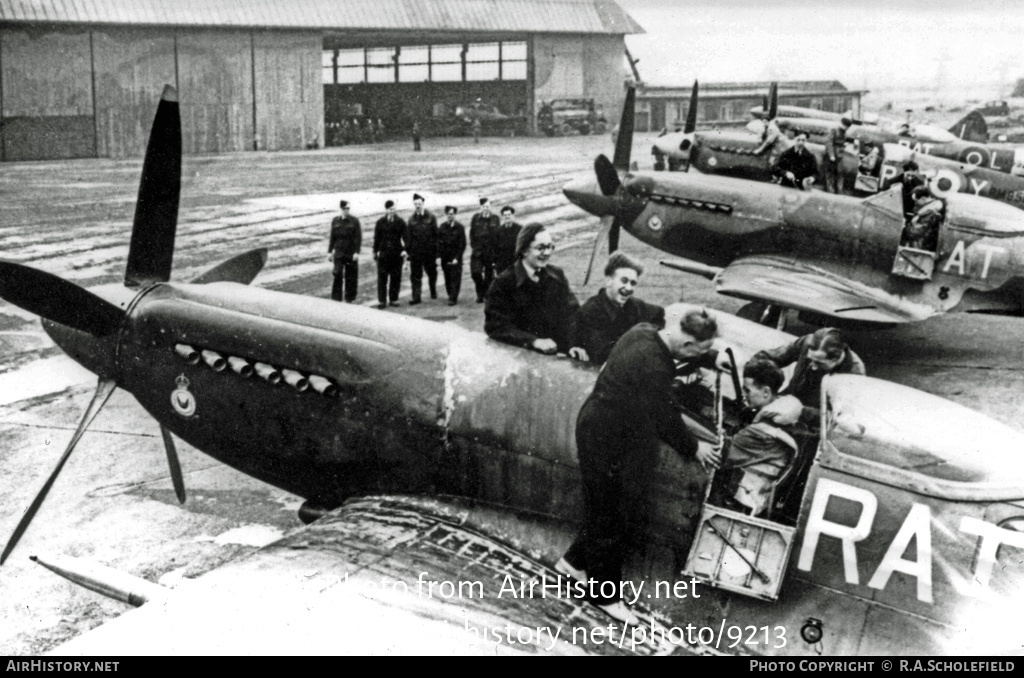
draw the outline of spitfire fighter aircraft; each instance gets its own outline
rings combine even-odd
[[[883,143],[876,146],[860,145],[856,152],[848,148],[844,153],[839,166],[843,190],[848,195],[863,197],[887,190],[894,184],[902,181],[905,163],[912,160],[917,163],[933,194],[943,198],[955,193],[965,193],[989,198],[1024,209],[1024,177],[988,168],[917,152],[902,144]],[[673,170],[695,168],[705,174],[717,174],[768,182],[773,180],[769,163],[769,151],[762,148],[768,129],[761,135],[738,130],[696,131],[696,113],[692,113],[681,131],[660,136],[654,142],[652,153],[655,157],[655,170],[666,163]],[[807,143],[806,148],[814,155],[819,168],[818,186],[825,186],[822,172],[824,148],[821,144]],[[779,112],[777,93],[773,88],[764,118],[768,125],[774,124]],[[698,86],[695,82],[689,111],[697,111]]]
[[[846,137],[866,148],[887,143],[901,144],[917,152],[1015,175],[1024,175],[1024,148],[1006,144],[994,144],[971,140],[979,137],[977,121],[973,112],[953,126],[952,131],[947,131],[933,125],[901,123],[870,125],[853,125],[846,132]],[[836,123],[829,120],[806,118],[788,118],[778,117],[776,123],[780,129],[807,133],[811,141],[823,143]],[[760,121],[753,121],[747,126],[751,131],[760,132],[764,123]],[[964,134],[964,138],[956,136],[955,129]]]
[[[162,428],[178,497],[186,492],[171,437],[175,435],[221,462],[307,499],[302,514],[314,523],[257,553],[169,594],[137,581],[115,586],[50,558],[49,564],[98,589],[144,606],[70,644],[64,651],[88,654],[234,652],[410,651],[409,640],[439,641],[416,648],[488,650],[616,653],[715,652],[779,655],[939,653],[1017,649],[1019,640],[1000,637],[999,603],[1019,606],[1024,587],[1024,482],[1016,462],[1024,435],[970,410],[916,390],[864,377],[826,377],[820,429],[803,433],[787,473],[777,478],[766,513],[752,516],[706,500],[712,481],[696,466],[665,447],[654,464],[650,514],[624,590],[645,623],[625,629],[568,592],[573,583],[550,569],[578,526],[583,504],[573,432],[577,413],[599,373],[593,366],[503,345],[455,326],[249,286],[266,259],[264,250],[239,256],[186,283],[170,282],[180,174],[180,126],[174,92],[167,90],[159,107],[143,171],[124,284],[85,288],[12,261],[0,263],[0,298],[43,317],[44,329],[65,352],[100,377],[96,394],[51,477],[23,517],[2,556],[8,558],[91,420],[115,387],[126,389]],[[699,372],[679,385],[683,416],[704,445],[725,442],[743,405],[736,364],[729,380]],[[717,313],[721,341],[744,356],[786,343],[792,336],[728,315]],[[606,190],[583,204],[623,204],[648,217],[638,225],[651,230],[655,213],[609,163],[598,168]],[[675,207],[728,218],[747,214],[739,203],[673,196]],[[669,307],[670,323],[688,308]]]
[[[689,173],[628,172],[632,128],[620,136],[613,164],[601,155],[595,162],[596,178],[579,179],[565,186],[566,197],[586,211],[602,217],[613,246],[622,227],[648,245],[691,261],[676,266],[712,279],[719,293],[752,301],[743,314],[760,318],[766,305],[800,311],[813,320],[889,325],[921,320],[941,313],[975,311],[1016,315],[1024,311],[1024,212],[985,198],[959,193],[948,196],[933,242],[926,248],[912,247],[905,234],[906,223],[901,185],[862,199],[738,179]]]

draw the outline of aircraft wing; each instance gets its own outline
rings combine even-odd
[[[314,523],[246,557],[179,585],[163,600],[153,600],[55,649],[58,655],[431,654],[654,654],[687,653],[687,648],[642,636],[609,639],[608,624],[615,624],[618,634],[623,626],[597,608],[564,594],[569,581],[527,554],[524,542],[537,547],[552,538],[551,529],[535,519],[528,526],[501,510],[472,507],[434,499],[402,497],[372,497],[353,500]],[[498,540],[497,534],[524,536],[518,548]],[[661,622],[639,609],[639,616],[648,630]],[[569,535],[556,526],[553,544],[565,545]],[[603,627],[603,637],[591,631]]]
[[[716,290],[721,294],[768,303],[847,320],[869,323],[896,324],[922,320],[936,313],[930,307],[910,302],[886,291],[860,283],[809,263],[788,257],[772,256],[751,256],[736,260],[715,277]]]

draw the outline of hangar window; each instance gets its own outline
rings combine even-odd
[[[426,46],[405,46],[400,48],[399,59],[399,82],[419,82],[430,81],[430,48]]]
[[[328,50],[323,52],[324,83],[334,83],[351,84],[365,82],[365,49],[354,49]],[[337,53],[337,77],[334,73],[334,57]]]
[[[469,44],[466,56],[466,80],[470,81],[489,80],[497,80],[500,76],[500,54],[501,48],[499,43],[481,43],[479,44]]]
[[[501,80],[525,80],[526,76],[527,50],[525,42],[505,42],[501,44],[502,69]]]
[[[367,82],[372,83],[386,83],[395,81],[395,47],[384,47],[382,48],[369,48],[365,50],[366,56],[366,64]]]
[[[431,47],[431,80],[437,82],[462,81],[462,45],[436,45]]]

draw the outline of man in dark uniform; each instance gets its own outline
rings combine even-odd
[[[421,304],[422,279],[425,270],[432,300],[437,298],[436,284],[437,278],[437,250],[438,228],[437,221],[433,214],[423,208],[424,198],[418,194],[414,194],[413,199],[415,210],[408,222],[405,243],[410,263],[411,298],[410,305]]]
[[[622,252],[616,252],[609,259],[604,271],[606,278],[605,287],[584,303],[576,317],[573,345],[584,349],[591,362],[604,364],[616,342],[632,327],[641,322],[650,323],[660,327],[664,326],[664,308],[635,298],[634,293],[644,269],[640,263]]]
[[[475,285],[477,297],[476,302],[481,304],[494,279],[494,234],[500,226],[499,217],[491,212],[488,198],[480,198],[481,210],[471,219],[470,230],[470,245],[471,251],[470,272]]]
[[[518,236],[523,227],[512,219],[516,210],[511,206],[504,206],[501,211],[501,224],[494,232],[493,246],[494,250],[495,274],[499,275],[504,271],[510,268],[517,262],[517,249],[516,245]]]
[[[374,235],[373,254],[378,270],[378,308],[384,309],[390,301],[390,306],[399,306],[398,302],[405,245],[404,239],[406,228],[406,222],[396,215],[393,201],[389,200],[385,202],[386,214],[377,221]]]
[[[802,132],[797,134],[794,145],[781,154],[778,161],[771,169],[772,174],[779,179],[782,185],[809,191],[817,172],[817,163],[812,153],[805,148],[807,134]]]
[[[826,191],[839,194],[844,192],[843,179],[840,166],[844,153],[847,139],[846,134],[853,122],[848,118],[842,117],[838,126],[829,130],[824,147],[823,166],[823,171]]]
[[[796,362],[790,382],[780,395],[794,395],[804,406],[802,420],[809,425],[817,426],[820,406],[821,382],[826,374],[866,374],[864,362],[848,346],[839,330],[832,328],[820,328],[812,334],[806,335],[793,342],[777,348],[758,352],[754,355],[753,360],[768,359],[783,368]]]
[[[673,405],[673,386],[677,361],[692,361],[713,366],[718,355],[710,349],[718,328],[713,317],[701,310],[692,310],[681,316],[673,315],[661,330],[650,324],[637,324],[619,340],[598,376],[593,391],[580,410],[576,425],[576,441],[584,492],[585,517],[580,534],[556,566],[557,571],[589,584],[590,599],[613,617],[627,623],[636,623],[636,618],[619,597],[622,568],[629,535],[643,534],[643,509],[649,490],[649,474],[656,464],[659,447],[665,443],[684,457],[697,459],[706,468],[720,462],[720,454],[707,445],[700,446]]]
[[[547,354],[570,352],[570,332],[572,317],[580,306],[570,288],[562,270],[548,263],[554,248],[550,234],[541,224],[531,223],[521,230],[518,242],[518,261],[495,279],[487,295],[485,309],[485,331],[492,339]]]
[[[413,150],[416,151],[421,151],[421,133],[420,126],[418,121],[414,121],[412,129],[412,135],[414,147]]]
[[[448,300],[448,305],[455,305],[458,299],[462,278],[463,256],[467,244],[464,225],[454,219],[458,209],[453,206],[445,206],[445,212],[447,219],[438,228],[438,254],[440,258]]]
[[[357,296],[358,276],[358,260],[362,239],[361,224],[357,218],[349,214],[349,203],[342,199],[340,203],[341,215],[335,217],[332,221],[329,239],[329,256],[333,263],[333,274],[332,299],[338,301],[353,302]]]
[[[903,173],[901,178],[902,184],[902,189],[903,209],[906,223],[909,223],[914,214],[915,202],[913,195],[914,189],[926,185],[926,181],[920,171],[919,165],[915,161],[911,160],[904,163],[903,168]]]

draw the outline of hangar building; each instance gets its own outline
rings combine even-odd
[[[448,112],[455,106],[480,99],[506,113],[524,115],[531,124],[542,101],[558,98],[593,98],[610,118],[620,111],[625,74],[623,37],[643,29],[612,0],[120,0],[0,0],[0,160],[142,156],[158,98],[165,84],[176,84],[182,110],[184,151],[191,154],[323,147],[326,126],[353,113],[399,127]]]

